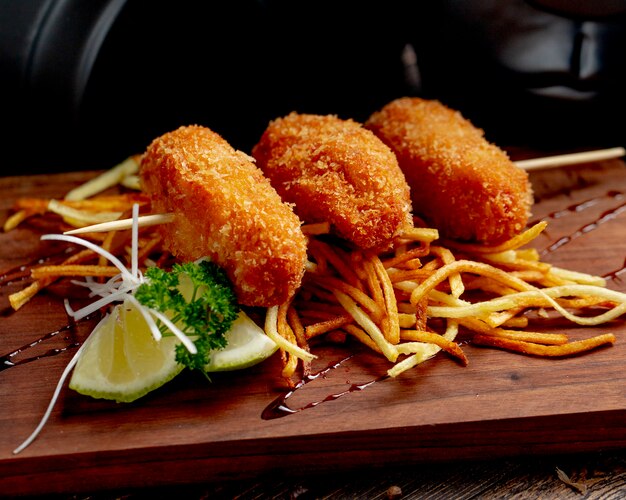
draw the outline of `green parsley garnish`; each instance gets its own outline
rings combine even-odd
[[[225,334],[239,314],[239,307],[231,284],[223,269],[208,260],[203,261],[175,264],[170,272],[154,267],[147,269],[145,275],[147,279],[135,292],[134,296],[142,305],[168,315],[181,331],[192,339],[198,352],[192,355],[183,345],[176,345],[176,360],[185,366],[202,370],[209,360],[209,351],[224,348],[226,344]],[[192,285],[190,297],[186,299],[181,292],[181,279],[189,279]],[[158,324],[161,331],[167,335],[167,329],[163,324]]]

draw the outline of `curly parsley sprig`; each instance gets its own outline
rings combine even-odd
[[[226,344],[225,334],[239,314],[239,307],[231,284],[223,269],[208,260],[203,261],[175,264],[170,272],[156,267],[147,269],[145,275],[146,281],[136,289],[134,296],[142,305],[168,315],[184,334],[192,338],[197,350],[197,354],[192,354],[182,344],[176,347],[176,361],[188,367],[202,370],[209,360],[210,350],[225,348]],[[182,279],[189,279],[192,285],[190,298],[183,297],[180,285]],[[162,333],[166,334],[167,326],[159,324]]]

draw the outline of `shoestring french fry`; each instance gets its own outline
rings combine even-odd
[[[452,293],[453,296],[457,298],[463,293],[464,289],[464,285],[462,281],[459,273],[452,273],[449,277],[449,282]],[[449,249],[437,246],[431,246],[431,252],[440,258],[444,264],[451,264],[456,260],[452,253]]]
[[[119,164],[106,171],[89,181],[68,192],[64,198],[69,201],[90,198],[99,193],[117,185],[123,182],[126,177],[136,174],[139,168],[140,158],[139,154],[127,158]]]
[[[414,352],[388,370],[388,375],[392,377],[397,377],[402,373],[434,357],[441,349],[440,345],[425,343],[420,343],[415,346]],[[455,339],[459,331],[457,322],[452,320],[447,322],[446,329],[442,336],[445,339],[451,342]]]
[[[353,286],[360,286],[360,280],[351,266],[347,256],[341,249],[331,247],[327,244],[318,240],[313,239],[309,239],[309,252],[318,259],[323,258],[323,261],[333,266],[344,280]]]
[[[324,320],[305,326],[305,338],[309,339],[328,332],[339,329],[353,322],[353,318],[348,314],[333,317],[329,319]]]
[[[12,308],[17,311],[29,301],[40,291],[54,281],[49,277],[42,280],[36,280],[31,283],[20,291],[14,293],[9,296],[9,301]]]
[[[558,357],[569,356],[582,353],[601,346],[614,343],[616,339],[614,334],[604,334],[582,340],[560,345],[545,345],[521,341],[516,341],[504,338],[482,335],[475,335],[472,342],[477,345],[496,347],[526,354],[547,357]]]
[[[513,340],[518,340],[546,345],[561,345],[567,343],[568,339],[567,335],[555,333],[546,333],[514,330],[495,327],[491,326],[477,318],[470,317],[457,320],[459,324],[474,332],[484,335],[494,336],[500,338],[507,338]]]
[[[385,335],[388,341],[393,344],[397,344],[400,339],[400,328],[397,304],[392,282],[391,281],[381,261],[376,255],[371,258],[373,267],[382,289],[383,297],[383,306],[385,310]]]
[[[457,319],[467,317],[482,317],[489,313],[501,311],[522,306],[527,308],[551,307],[557,310],[566,318],[575,323],[585,326],[593,326],[605,323],[618,317],[626,312],[626,294],[608,289],[586,285],[565,285],[543,289],[528,290],[461,307],[437,306],[429,306],[428,312],[431,317],[453,318]],[[614,303],[615,307],[595,316],[578,316],[567,311],[554,299],[568,296],[595,297],[607,302]]]
[[[383,264],[386,269],[395,267],[399,265],[403,265],[412,268],[413,265],[420,266],[421,264],[419,258],[428,255],[429,251],[429,244],[423,244],[410,250],[405,249],[397,253],[392,257],[384,260]]]
[[[379,344],[377,344],[367,332],[361,327],[352,323],[344,326],[343,329],[344,330],[370,349],[384,356],[384,354]]]
[[[8,232],[14,229],[22,223],[22,222],[36,214],[36,211],[30,211],[23,209],[10,215],[5,221],[3,227],[3,232]]]
[[[416,288],[411,294],[411,303],[415,304],[431,290],[441,283],[444,280],[457,273],[467,272],[489,277],[494,279],[516,290],[529,290],[534,288],[523,280],[516,278],[510,274],[500,269],[481,262],[465,260],[459,260],[445,265],[440,268]]]
[[[466,243],[455,241],[446,241],[446,244],[457,250],[463,251],[468,253],[477,254],[496,254],[504,252],[508,250],[514,250],[528,244],[546,229],[547,225],[547,221],[540,221],[521,233],[498,245],[491,246],[478,244]]]
[[[268,308],[267,308],[264,326],[266,334],[278,345],[280,349],[293,355],[305,361],[312,361],[316,356],[305,349],[302,348],[281,335],[278,330],[279,314],[278,315],[279,306],[273,306]]]
[[[447,339],[443,336],[435,333],[417,330],[403,330],[401,334],[403,340],[409,341],[398,346],[398,350],[402,353],[412,354],[415,348],[414,343],[416,342],[421,343],[434,344],[450,354],[456,358],[465,366],[468,364],[468,360],[465,354],[458,344]]]
[[[57,265],[53,266],[42,266],[33,269],[31,274],[34,279],[39,279],[47,277],[87,276],[98,277],[112,277],[118,275],[120,270],[113,266],[85,265]]]
[[[290,302],[288,302],[278,306],[277,317],[277,330],[279,334],[291,344],[298,345],[298,340],[291,326],[287,320],[287,313],[290,306]],[[298,357],[292,352],[281,349],[281,357],[283,364],[282,377],[287,380],[291,380],[298,366]],[[308,345],[303,348],[308,352]]]
[[[304,349],[305,351],[310,352],[310,349],[307,340],[305,329],[297,312],[291,305],[288,306],[286,320],[294,335],[298,346]],[[307,376],[311,370],[311,364],[310,360],[302,360],[303,367],[302,368],[302,372],[303,376]],[[294,373],[297,366],[297,357],[296,359],[296,367],[294,367]]]

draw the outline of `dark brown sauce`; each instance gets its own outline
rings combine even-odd
[[[51,349],[42,353],[32,356],[15,360],[13,359],[48,340],[52,339],[65,332],[71,333],[75,333],[76,323],[72,318],[68,318],[68,324],[57,330],[45,334],[36,340],[29,343],[4,355],[0,355],[0,372],[9,368],[41,359],[47,357],[54,356],[80,346],[81,342],[73,341],[68,344],[64,347]],[[39,265],[59,263],[78,251],[77,247],[70,246],[60,251],[43,256],[24,264],[7,269],[0,274],[0,286],[9,286],[13,283],[29,280],[31,274],[31,270],[35,267]],[[17,312],[9,305],[0,309],[0,317],[7,317]],[[83,319],[87,320],[95,315],[91,315]],[[65,340],[70,341],[69,335]]]
[[[262,412],[261,417],[264,420],[270,420],[284,417],[308,409],[313,408],[323,403],[333,401],[352,393],[362,391],[376,383],[389,378],[389,376],[385,375],[361,384],[352,384],[345,390],[338,393],[330,394],[319,400],[313,401],[295,409],[288,406],[287,400],[294,395],[295,392],[311,382],[326,374],[332,370],[339,368],[342,364],[352,358],[354,354],[330,365],[316,373],[304,377],[295,387],[284,392],[268,405]]]
[[[626,259],[625,259],[622,265],[622,267],[606,273],[605,274],[601,276],[606,279],[621,282],[623,277],[619,276],[626,271]]]
[[[607,198],[618,200],[624,199],[626,193],[619,191],[611,190],[603,195],[588,199],[581,202],[570,205],[565,208],[546,214],[541,220],[553,219],[554,220],[571,215],[578,214],[598,204]],[[534,225],[540,220],[536,220],[529,223],[529,227]]]
[[[63,348],[59,348],[51,349],[41,354],[34,356],[23,358],[17,361],[12,360],[17,356],[37,346],[46,341],[55,337],[64,332],[71,332],[75,327],[75,325],[69,324],[57,330],[47,333],[36,340],[18,348],[13,351],[1,356],[0,357],[0,371],[16,366],[38,360],[39,359],[59,354],[73,347],[77,347],[79,344],[75,342]]]
[[[569,235],[563,236],[539,252],[542,256],[554,252],[563,246],[582,236],[587,234],[599,228],[601,225],[614,219],[620,214],[626,210],[626,202],[625,202],[612,209],[605,211],[595,220],[581,227]]]
[[[74,320],[70,318],[68,324],[54,331],[48,332],[39,338],[24,345],[6,354],[0,356],[0,372],[9,368],[36,361],[40,359],[57,355],[72,349],[78,348],[82,344],[82,340],[77,340],[75,336],[77,328],[77,324]],[[65,346],[51,349],[35,355],[14,359],[20,355],[27,353],[30,350],[49,340],[55,338],[64,333],[68,333],[63,339],[68,342]],[[80,321],[89,320],[96,316],[99,313],[94,313]]]
[[[14,282],[22,281],[30,277],[32,268],[39,265],[59,263],[77,251],[76,247],[69,247],[61,252],[48,255],[33,260],[25,264],[19,265],[1,272],[0,275],[0,285],[8,285]]]
[[[28,265],[24,265],[20,266],[17,266],[4,272],[0,277],[0,284],[4,285],[8,285],[12,283],[17,281],[21,281],[27,279],[30,275],[32,266]]]

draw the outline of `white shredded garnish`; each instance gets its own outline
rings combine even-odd
[[[66,241],[84,246],[103,256],[120,270],[120,275],[114,277],[105,284],[101,284],[90,281],[86,281],[83,285],[89,287],[93,295],[100,295],[100,299],[70,314],[76,320],[82,319],[90,314],[103,307],[122,298],[140,286],[144,281],[142,276],[140,276],[137,268],[138,240],[137,235],[133,233],[132,249],[131,252],[132,268],[130,272],[122,262],[115,256],[111,253],[95,244],[79,237],[68,235],[53,234],[43,235],[41,240],[51,240]],[[135,212],[138,211],[138,204],[133,206],[134,219],[135,225],[137,218]]]
[[[74,312],[73,317],[76,321],[84,318],[90,314],[114,302],[122,300],[130,291],[122,289],[111,293]]]
[[[68,316],[73,317],[74,317],[75,312],[71,307],[67,298],[65,298],[64,301],[64,307],[66,312]]]
[[[87,288],[90,290],[89,297],[108,295],[111,291],[113,289],[117,290],[123,284],[116,284],[121,279],[121,275],[118,274],[107,281],[103,283],[99,283],[89,276],[85,277],[85,281],[71,280],[70,283],[76,286]]]
[[[134,203],[132,213],[132,224],[131,235],[132,233],[131,242],[132,247],[131,258],[131,273],[134,279],[138,279],[138,252],[136,251],[138,248],[138,227],[139,205]]]

